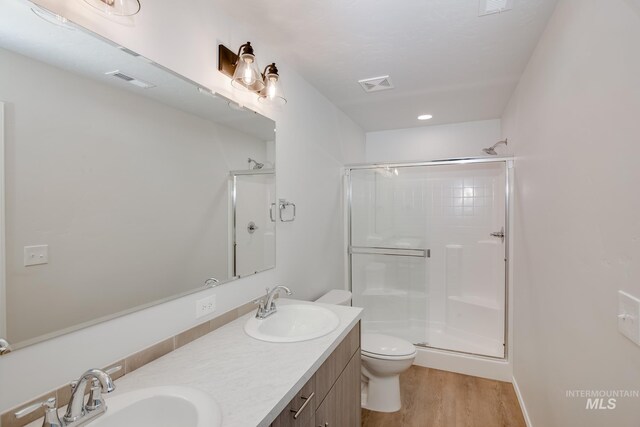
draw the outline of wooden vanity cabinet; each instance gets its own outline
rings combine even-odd
[[[320,427],[355,427],[360,426],[361,421],[361,360],[359,352],[352,357],[347,366],[318,408],[315,413],[315,426]]]
[[[360,324],[358,323],[349,333],[301,390],[272,423],[272,427],[359,427],[361,422],[361,394],[360,387],[361,369],[360,346]]]
[[[315,398],[315,383],[313,377],[302,388],[291,401],[287,407],[283,410],[272,424],[272,427],[314,427],[315,415],[317,401]]]

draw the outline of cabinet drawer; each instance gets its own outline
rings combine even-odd
[[[360,379],[361,375],[361,359],[359,354],[354,354],[336,382],[318,408],[315,414],[315,427],[359,427],[361,423]]]
[[[315,412],[317,405],[317,397],[314,391],[314,377],[306,383],[298,394],[293,398],[289,404],[272,423],[272,427],[308,427],[313,426]]]
[[[360,348],[360,322],[357,323],[336,349],[323,364],[318,370],[315,375],[315,392],[317,401],[316,405],[319,405],[325,398],[327,394],[347,365],[353,356]]]

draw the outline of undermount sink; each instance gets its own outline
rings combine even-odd
[[[181,386],[164,386],[137,390],[106,398],[107,412],[87,425],[91,427],[108,427],[125,426],[148,427],[221,427],[222,417],[220,409],[216,402],[207,394],[197,389]]]
[[[339,324],[339,318],[334,312],[318,305],[306,304],[289,304],[277,306],[277,312],[264,319],[252,317],[248,319],[245,325],[245,332],[253,338],[264,341],[284,343],[305,341],[321,337],[335,330]]]

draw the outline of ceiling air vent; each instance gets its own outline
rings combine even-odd
[[[513,9],[513,0],[480,0],[479,5],[479,16],[484,16],[499,13]]]
[[[124,81],[130,84],[140,88],[147,89],[155,87],[155,85],[130,76],[123,73],[118,70],[105,73],[106,75],[115,77]]]
[[[364,90],[366,92],[375,92],[384,90],[393,89],[394,87],[389,77],[390,76],[382,76],[378,77],[360,80],[358,82]]]

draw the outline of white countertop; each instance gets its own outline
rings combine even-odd
[[[273,343],[260,341],[247,336],[243,329],[246,319],[255,313],[250,313],[168,354],[117,380],[117,394],[145,387],[168,385],[183,385],[197,388],[211,395],[217,402],[222,410],[224,427],[242,427],[269,426],[273,421],[334,350],[361,317],[362,309],[358,308],[321,304],[338,315],[340,323],[337,329],[326,336],[308,341],[293,343]],[[277,304],[306,303],[302,301],[279,299]]]

